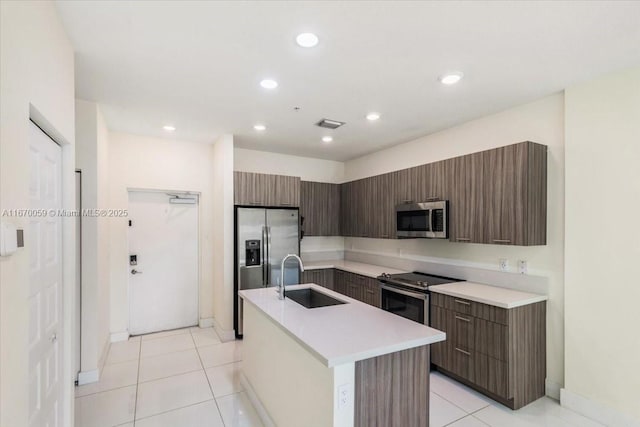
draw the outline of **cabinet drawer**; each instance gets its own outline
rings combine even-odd
[[[474,364],[475,354],[471,351],[466,350],[459,347],[452,343],[450,345],[451,360],[452,360],[450,369],[453,373],[474,383]]]
[[[506,399],[509,399],[513,397],[511,382],[510,383],[508,365],[507,363],[477,352],[473,356],[474,383],[490,392]]]
[[[474,342],[473,347],[475,351],[504,362],[508,362],[508,327],[498,323],[488,321],[484,319],[475,318],[474,327]]]
[[[463,350],[470,351],[474,349],[475,339],[474,331],[475,329],[474,324],[476,319],[470,316],[457,313],[452,313],[453,318],[454,328],[451,341],[453,345]]]
[[[455,311],[456,313],[468,315],[486,320],[492,322],[508,325],[508,311],[502,308],[480,303],[462,298],[454,297],[433,292],[431,294],[431,304],[434,306],[438,306],[450,310]]]

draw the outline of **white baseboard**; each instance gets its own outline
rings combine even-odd
[[[212,327],[214,326],[214,319],[212,318],[201,318],[199,321],[199,325],[197,325],[201,328],[205,328]]]
[[[236,339],[234,330],[227,330],[223,329],[215,319],[216,318],[211,318],[213,325],[212,325],[214,329],[220,338],[223,342],[233,341]]]
[[[78,373],[78,379],[77,377],[78,385],[80,385],[78,386],[96,382],[99,380],[99,372],[98,368],[93,370],[87,371],[82,371]]]
[[[117,332],[112,332],[110,336],[110,342],[112,343],[124,341],[128,340],[130,336],[128,331],[126,329],[125,331]]]
[[[559,401],[561,396],[561,385],[552,381],[548,380],[550,379],[545,379],[545,395],[555,400]]]
[[[640,427],[640,420],[633,419],[629,416],[609,407],[563,388],[562,387],[560,401],[562,406],[605,425],[612,427]]]
[[[267,412],[252,386],[249,382],[245,375],[241,371],[240,376],[240,382],[249,400],[250,400],[258,415],[262,421],[265,427],[276,427],[276,425],[270,417]]]

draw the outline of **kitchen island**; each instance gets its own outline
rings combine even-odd
[[[244,331],[242,381],[246,391],[266,423],[283,427],[316,426],[320,427],[383,426],[428,427],[429,383],[429,346],[446,338],[445,333],[381,310],[314,284],[287,286],[287,291],[310,288],[346,303],[316,308],[306,308],[290,299],[279,300],[275,287],[240,291],[239,295],[244,299]]]

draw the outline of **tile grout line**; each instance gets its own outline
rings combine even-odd
[[[196,352],[200,361],[204,374],[210,388],[210,390],[212,394],[213,400],[215,404],[222,422],[223,426],[226,426],[225,422],[222,416],[222,413],[220,409],[219,405],[212,387],[211,382],[206,372],[206,369],[203,362],[197,346],[196,347]],[[193,338],[193,332],[190,330],[192,341],[193,339],[194,347],[195,345],[195,341]]]
[[[211,398],[203,401],[190,404],[176,408],[161,412],[146,416],[135,421],[144,420],[161,415],[166,414],[195,406],[208,402],[212,400],[215,400],[215,398]]]
[[[136,394],[134,406],[134,412],[133,423],[134,427],[136,423],[137,405],[139,389],[140,368],[141,358],[142,343],[142,339],[140,339],[139,342],[139,346],[138,365],[136,383]]]

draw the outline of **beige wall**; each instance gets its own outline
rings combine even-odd
[[[1,1],[0,9],[0,210],[29,208],[29,117],[33,118],[62,144],[63,170],[63,206],[71,208],[75,205],[74,169],[74,73],[73,50],[51,2],[13,2]],[[27,425],[28,382],[28,349],[27,342],[29,322],[27,296],[29,281],[29,248],[25,247],[10,257],[0,258],[0,426],[22,427]],[[64,340],[64,371],[62,377],[65,388],[64,420],[72,425],[73,413],[72,387],[75,374],[70,373],[73,360],[71,351],[74,314],[75,256],[75,231],[73,218],[63,219]],[[3,218],[28,232],[28,218]]]
[[[199,246],[200,254],[199,315],[200,319],[212,319],[214,315],[214,300],[219,296],[214,294],[214,233],[214,207],[217,202],[214,198],[214,179],[213,146],[209,144],[164,139],[121,133],[109,133],[109,168],[110,186],[109,207],[113,209],[128,209],[128,189],[191,191],[200,193],[199,218]],[[111,317],[110,321],[112,334],[120,334],[127,331],[129,322],[128,272],[128,245],[127,241],[128,225],[126,218],[112,218],[110,224],[110,257]]]
[[[606,76],[566,90],[566,139],[565,328],[565,355],[566,377],[563,404],[566,391],[586,399],[584,408],[612,409],[635,419],[640,426],[640,333],[637,329],[640,325],[640,281],[637,270],[640,254],[640,241],[637,227],[640,207],[640,67]],[[632,425],[627,421],[613,422],[610,417],[611,425]]]
[[[107,218],[87,216],[82,218],[81,244],[82,248],[82,286],[81,371],[86,374],[101,367],[109,341],[110,324],[109,301],[110,296],[109,283],[110,254],[109,247],[109,226],[110,220]],[[76,167],[82,171],[82,184],[81,193],[83,209],[109,209],[108,150],[108,132],[98,105],[88,101],[76,100]]]
[[[515,272],[518,260],[527,260],[529,264],[529,275],[542,276],[547,282],[546,291],[549,296],[547,323],[547,377],[551,384],[551,395],[557,395],[559,386],[563,384],[564,371],[563,336],[564,279],[563,264],[564,248],[563,244],[564,226],[564,103],[562,94],[558,94],[473,121],[400,145],[346,162],[345,173],[347,180],[352,180],[453,157],[528,140],[548,145],[548,220],[547,245],[538,247],[523,247],[492,245],[462,244],[433,240],[389,240],[345,238],[345,250],[370,253],[477,269],[498,270],[498,260],[505,257],[509,262],[511,274]]]
[[[224,340],[234,339],[233,326],[233,296],[234,262],[233,181],[233,164],[234,158],[233,139],[232,135],[224,135],[213,144],[213,161],[212,165],[214,173],[213,186],[213,191],[215,203],[213,210],[213,218],[214,229],[213,242],[214,246],[213,258],[208,260],[214,267],[214,316],[216,328]]]

